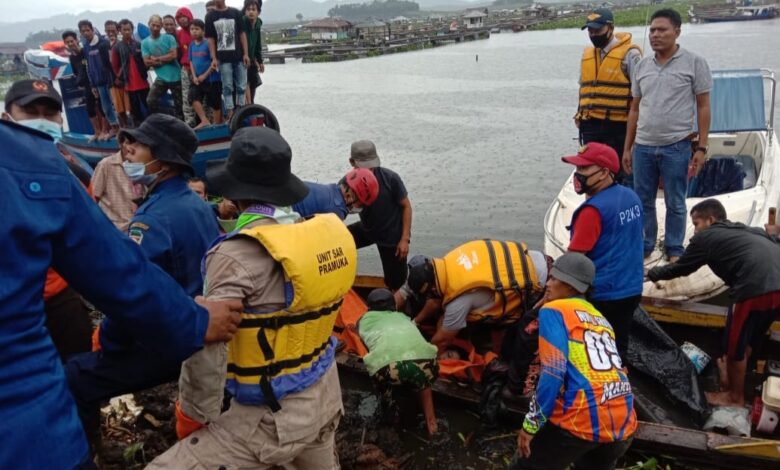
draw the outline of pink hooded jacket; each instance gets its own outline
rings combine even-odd
[[[176,32],[176,37],[178,45],[178,58],[181,66],[189,69],[190,62],[189,57],[189,47],[192,40],[189,30],[189,26],[186,30],[180,27]],[[186,7],[181,7],[176,12],[175,17],[178,23],[179,17],[183,16],[189,19],[190,25],[193,20],[193,15],[190,9]]]

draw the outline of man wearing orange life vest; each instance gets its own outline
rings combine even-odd
[[[540,296],[547,277],[547,260],[543,253],[531,250],[523,243],[485,239],[470,241],[452,250],[442,258],[431,258],[417,254],[410,261],[407,285],[396,293],[397,304],[404,305],[409,295],[428,297],[425,305],[414,320],[418,325],[442,309],[443,314],[432,342],[442,352],[468,324],[484,323],[497,326],[504,326],[516,322],[524,311],[528,311]],[[497,329],[493,347],[496,352],[501,348],[502,330]]]
[[[581,58],[580,89],[578,108],[575,121],[579,128],[581,144],[592,142],[604,143],[615,149],[618,155],[622,155],[631,100],[631,77],[632,69],[641,58],[641,48],[631,42],[632,37],[630,33],[614,33],[614,17],[610,10],[600,7],[588,15],[586,25],[581,29],[587,29],[592,46],[586,47]],[[617,181],[632,187],[632,178],[621,170],[617,177]]]
[[[518,436],[518,452],[509,466],[510,470],[528,469],[563,470],[573,463],[575,468],[602,469],[614,469],[616,462],[629,448],[637,425],[631,386],[617,350],[614,334],[608,321],[584,297],[595,277],[595,265],[582,253],[566,253],[555,261],[546,287],[545,302],[539,313],[539,356],[541,364],[541,374],[529,408]]]

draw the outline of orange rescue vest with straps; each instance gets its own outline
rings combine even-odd
[[[614,33],[619,43],[608,52],[602,61],[601,56],[601,51],[593,47],[586,48],[582,56],[579,101],[577,120],[598,119],[621,122],[627,122],[631,96],[631,88],[630,77],[626,76],[622,69],[622,62],[628,52],[632,49],[641,50],[637,45],[631,43],[631,33]]]
[[[468,242],[456,248],[440,259],[433,259],[437,290],[441,295],[445,306],[460,295],[476,288],[488,288],[495,291],[495,303],[489,308],[470,312],[466,321],[477,322],[507,323],[517,320],[525,309],[531,308],[529,304],[534,294],[542,291],[533,263],[528,254],[527,246],[521,242],[490,240],[486,239]]]

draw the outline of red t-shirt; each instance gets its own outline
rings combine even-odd
[[[148,81],[143,79],[138,68],[135,60],[131,57],[128,62],[129,62],[128,76],[128,80],[126,84],[126,91],[130,92],[137,91],[150,88],[149,87]]]
[[[178,45],[178,55],[179,61],[182,67],[189,67],[190,62],[189,57],[189,46],[192,41],[191,35],[188,29],[179,28],[176,33],[176,37]]]
[[[600,214],[597,209],[591,206],[587,206],[579,211],[576,219],[572,236],[568,249],[570,251],[584,253],[590,252],[593,248],[598,240],[602,229]]]

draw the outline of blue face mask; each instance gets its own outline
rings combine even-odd
[[[19,124],[29,128],[43,132],[51,136],[56,141],[54,142],[61,140],[63,133],[61,124],[42,118],[38,118],[36,119],[30,119],[15,121]]]
[[[140,184],[147,187],[151,186],[156,180],[162,172],[162,170],[156,173],[147,175],[145,171],[146,166],[158,160],[154,160],[146,164],[142,163],[137,163],[125,161],[122,163],[123,169],[128,177],[133,183]]]

